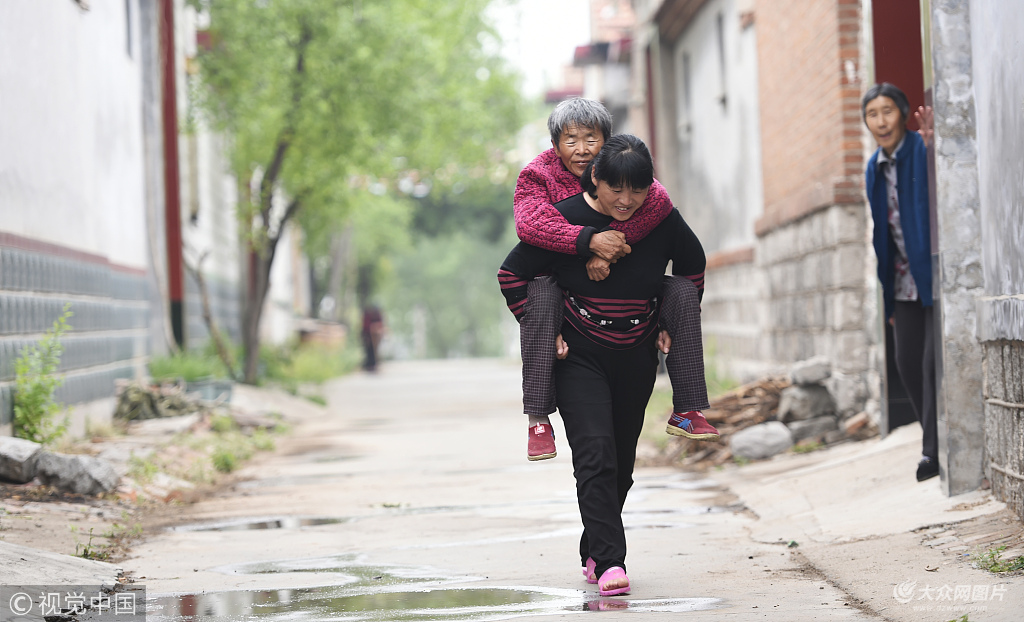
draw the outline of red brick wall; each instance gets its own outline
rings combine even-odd
[[[862,134],[859,103],[861,87],[857,77],[860,70],[860,0],[757,0],[755,11],[758,42],[759,85],[765,213],[757,224],[757,233],[761,235],[827,205],[862,201]],[[852,81],[847,78],[846,60],[854,62]]]

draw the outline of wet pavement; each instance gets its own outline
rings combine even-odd
[[[499,620],[517,617],[608,611],[631,613],[682,613],[713,610],[718,601],[714,599],[645,599],[593,598],[572,590],[513,587],[482,587],[478,588],[440,588],[413,590],[352,593],[336,588],[319,588],[249,592],[225,592],[163,597],[151,600],[149,620],[309,620],[318,622],[327,620],[422,621],[449,620]]]
[[[559,455],[553,460],[530,464],[525,458],[525,419],[520,413],[519,366],[502,361],[438,361],[387,365],[379,375],[355,375],[325,387],[330,407],[298,423],[279,451],[242,471],[246,480],[214,498],[182,508],[178,521],[138,546],[123,566],[148,588],[153,620],[501,620],[528,615],[541,621],[600,611],[604,619],[764,620],[882,620],[859,610],[847,595],[806,567],[797,553],[782,543],[757,543],[746,537],[756,518],[714,481],[668,469],[640,469],[623,515],[629,544],[628,568],[633,587],[630,595],[604,599],[582,577],[577,549],[581,529],[568,446],[556,417]]]

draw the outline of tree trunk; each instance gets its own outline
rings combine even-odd
[[[242,340],[244,356],[243,369],[243,381],[248,384],[255,384],[258,378],[258,364],[260,344],[259,326],[261,321],[263,306],[269,282],[268,271],[265,267],[266,263],[259,252],[254,249],[250,248],[249,255],[249,276],[244,311]]]
[[[248,384],[256,384],[259,376],[260,335],[259,330],[264,306],[269,289],[269,277],[279,236],[268,238],[266,249],[250,251],[250,284],[245,312],[245,320],[243,328],[244,363],[244,382]],[[280,226],[283,230],[284,223]]]
[[[202,265],[208,254],[203,252],[194,267],[187,261],[183,261],[186,270],[192,274],[197,283],[201,302],[202,316],[219,357],[227,370],[229,377],[234,381],[238,381],[237,372],[233,357],[213,316],[208,289],[202,270]]]
[[[254,384],[258,381],[260,340],[259,329],[266,297],[269,290],[269,279],[277,245],[289,221],[300,207],[301,193],[288,205],[275,228],[271,226],[273,217],[273,201],[277,187],[277,182],[293,137],[296,118],[300,106],[305,68],[305,53],[312,39],[312,32],[308,25],[302,23],[300,39],[296,46],[296,63],[292,83],[291,107],[286,117],[285,123],[278,136],[273,155],[260,180],[259,199],[258,228],[261,236],[257,237],[257,244],[250,243],[249,284],[243,323],[244,369],[244,382]]]
[[[263,247],[250,249],[249,276],[249,284],[243,324],[244,368],[244,383],[254,384],[258,381],[260,341],[259,329],[264,306],[269,290],[270,269],[273,263],[279,241],[286,230],[287,225],[300,207],[300,199],[295,199],[286,208],[276,227],[275,235],[266,235]],[[267,232],[271,231],[269,209],[262,223],[262,231]]]

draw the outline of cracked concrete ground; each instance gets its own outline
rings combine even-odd
[[[189,595],[231,593],[223,612],[242,615],[256,598],[281,590],[343,585],[347,570],[330,566],[352,562],[424,579],[408,579],[418,590],[512,588],[554,591],[591,610],[603,602],[581,576],[576,551],[580,528],[568,447],[555,416],[560,456],[538,464],[525,461],[525,422],[519,412],[519,367],[509,362],[478,360],[390,363],[377,375],[355,375],[327,385],[328,409],[305,409],[292,435],[280,442],[278,451],[243,468],[239,482],[215,496],[164,514],[121,565],[153,594]],[[920,484],[912,480],[920,433],[908,428],[889,437],[700,475],[664,468],[640,468],[625,510],[632,594],[604,603],[611,608],[637,607],[603,614],[614,619],[644,610],[640,605],[661,599],[702,603],[690,613],[645,613],[650,619],[751,620],[952,620],[968,612],[969,620],[1019,620],[1024,606],[1024,580],[1019,576],[1001,577],[973,568],[964,553],[978,544],[1012,542],[1019,524],[983,491],[950,499],[941,495],[937,480]],[[175,620],[174,603],[195,603],[196,596],[170,598],[165,620]],[[580,611],[542,611],[537,619],[563,619]],[[258,521],[264,529],[242,528]]]

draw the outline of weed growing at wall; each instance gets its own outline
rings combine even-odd
[[[94,528],[89,528],[88,540],[85,544],[78,538],[79,528],[75,525],[71,525],[70,528],[74,536],[76,544],[75,556],[92,560],[103,561],[109,558],[109,552],[102,546],[93,544],[94,534]]]
[[[55,422],[55,416],[62,407],[54,398],[55,391],[64,381],[57,374],[63,349],[60,338],[71,328],[66,321],[73,315],[70,309],[70,304],[66,304],[61,315],[38,343],[24,348],[15,363],[16,378],[14,401],[14,435],[43,444],[49,444],[64,434],[68,425],[67,417],[61,422]]]
[[[978,568],[994,573],[1003,573],[1024,570],[1024,556],[1008,559],[1002,559],[1001,555],[1008,548],[1004,545],[985,551],[977,550],[972,555],[972,560]]]

